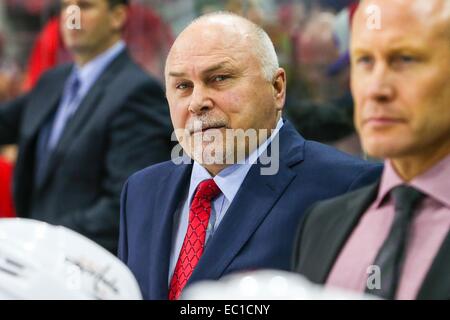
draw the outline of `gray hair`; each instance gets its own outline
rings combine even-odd
[[[191,22],[188,27],[194,24],[213,18],[226,18],[235,19],[243,23],[248,29],[248,34],[253,41],[252,45],[251,47],[260,63],[263,75],[267,81],[272,82],[279,67],[279,61],[273,43],[267,33],[259,26],[246,18],[231,12],[223,11],[217,11],[200,16]]]

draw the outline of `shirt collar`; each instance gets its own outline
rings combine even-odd
[[[109,63],[117,57],[125,48],[125,44],[123,40],[119,40],[116,44],[81,67],[75,64],[74,71],[78,76],[81,84],[80,92],[84,92],[88,91],[93,84],[98,78],[103,71],[105,70]]]
[[[244,163],[237,163],[225,168],[213,178],[215,182],[227,200],[231,203],[238,191],[242,183],[251,167],[262,153],[267,149],[267,147],[279,131],[283,125],[283,120],[280,118],[275,129],[273,131],[270,137],[266,140],[245,159]],[[198,185],[203,181],[212,178],[209,172],[202,166],[198,162],[194,161],[189,192],[189,200],[190,202]]]
[[[377,208],[382,205],[383,201],[393,188],[402,184],[406,184],[413,187],[441,203],[450,209],[450,155],[449,155],[439,162],[430,169],[413,179],[409,183],[405,183],[402,178],[398,175],[390,161],[386,159],[378,195],[375,204]]]
[[[374,203],[377,208],[381,206],[384,200],[391,190],[396,187],[405,183],[399,176],[396,172],[389,160],[385,160],[383,172],[379,189],[378,195]]]

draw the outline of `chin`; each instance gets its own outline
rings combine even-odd
[[[218,164],[225,164],[225,154],[224,148],[222,144],[213,144],[204,142],[199,146],[192,148],[190,148],[192,157],[194,160],[201,164],[207,164],[211,165]]]
[[[401,157],[408,153],[409,149],[405,143],[400,143],[402,142],[394,139],[396,138],[392,138],[388,139],[373,139],[366,141],[362,140],[363,150],[371,157],[381,159],[396,158]]]

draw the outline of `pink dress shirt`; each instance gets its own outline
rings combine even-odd
[[[424,193],[426,196],[418,207],[411,226],[411,234],[396,298],[402,300],[415,299],[431,265],[450,229],[450,154],[429,170],[413,179],[409,184]],[[376,200],[362,216],[357,226],[348,239],[333,266],[327,280],[326,285],[332,287],[336,287],[363,292],[366,286],[368,276],[373,273],[368,268],[372,265],[379,250],[387,236],[394,217],[394,204],[389,194],[392,189],[404,182],[396,173],[390,161],[386,161],[384,170]]]

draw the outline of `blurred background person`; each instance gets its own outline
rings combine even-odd
[[[163,79],[163,74],[164,60],[173,41],[173,37],[171,29],[151,7],[143,5],[139,3],[131,3],[128,12],[129,17],[124,25],[123,37],[134,60],[149,73],[161,80]],[[59,64],[72,61],[72,57],[64,45],[61,37],[59,17],[55,15],[45,24],[42,30],[38,35],[29,58],[25,78],[24,89],[28,90],[33,87],[43,72]]]
[[[350,82],[348,50],[351,20],[358,2],[353,2],[338,13],[316,9],[312,11],[294,45],[293,68],[291,74],[294,79],[287,101],[286,112],[286,117],[292,121],[298,130],[305,136],[334,146],[339,149],[355,155],[363,156],[361,147],[353,125],[353,101],[350,93],[349,80]]]
[[[131,60],[121,35],[127,18],[128,5],[126,0],[61,0],[60,23],[63,40],[75,63],[54,68],[43,74],[29,93],[0,106],[0,144],[18,143],[19,151],[14,177],[14,196],[17,215],[68,227],[90,238],[115,253],[117,246],[119,218],[119,199],[122,185],[130,174],[148,165],[169,159],[171,147],[170,137],[172,131],[163,90],[157,80],[146,73]],[[73,5],[79,6],[81,28],[69,27],[68,20],[73,16],[66,9]]]
[[[339,54],[337,46],[335,42],[333,26],[336,16],[330,12],[318,12],[310,16],[296,45],[297,53],[298,72],[300,78],[305,85],[304,92],[294,92],[302,97],[318,104],[337,98],[346,88],[347,82],[342,86],[333,78],[331,73],[328,69],[338,58]]]

